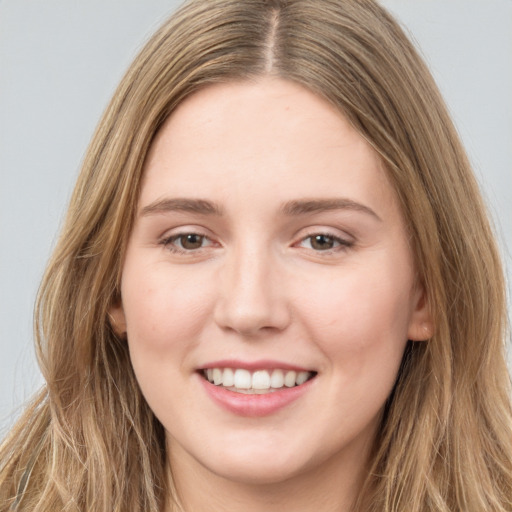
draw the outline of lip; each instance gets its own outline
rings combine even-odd
[[[216,385],[211,383],[207,380],[198,372],[197,376],[206,393],[214,403],[231,413],[238,416],[249,417],[263,417],[276,413],[290,405],[308,393],[317,377],[315,377],[298,386],[287,388],[281,388],[268,393],[260,394],[250,394],[238,393]],[[245,365],[244,369],[250,369]],[[281,365],[277,368],[283,368]],[[257,368],[262,369],[259,365]]]

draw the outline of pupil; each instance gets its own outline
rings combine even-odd
[[[324,250],[331,249],[334,243],[333,238],[325,235],[317,235],[313,237],[312,242],[312,247],[319,250]]]
[[[189,234],[181,237],[181,243],[183,248],[188,249],[196,249],[201,247],[203,238],[201,235],[193,234]]]

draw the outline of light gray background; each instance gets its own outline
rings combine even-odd
[[[169,0],[0,0],[0,437],[18,414],[20,406],[42,383],[33,355],[32,340],[32,311],[35,296],[44,267],[53,246],[88,141],[99,118],[123,72],[143,42],[179,2]],[[510,275],[512,236],[512,0],[383,0],[384,4],[400,18],[412,33],[430,66],[447,101],[466,146],[492,212]]]

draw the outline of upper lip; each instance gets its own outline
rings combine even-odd
[[[306,371],[312,372],[314,369],[302,367],[297,365],[275,360],[270,360],[266,359],[251,361],[246,361],[231,359],[223,359],[209,362],[197,368],[201,370],[212,368],[226,368],[245,369],[249,371],[264,370],[270,370],[279,369],[299,372]]]

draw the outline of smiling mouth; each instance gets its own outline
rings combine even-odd
[[[200,374],[210,383],[224,388],[237,393],[248,394],[262,394],[271,393],[286,388],[293,388],[301,385],[310,380],[316,376],[316,372],[308,371],[298,371],[277,369],[269,370],[263,370],[250,371],[245,369],[219,368],[208,368],[200,371]]]

